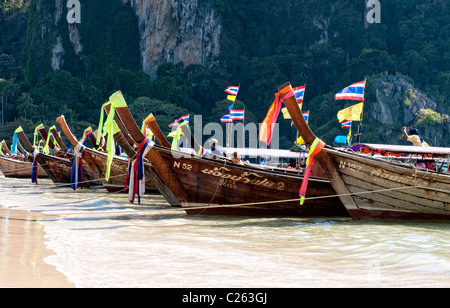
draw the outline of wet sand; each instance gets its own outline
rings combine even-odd
[[[43,259],[55,253],[45,247],[45,232],[43,226],[38,221],[44,219],[51,219],[56,217],[41,214],[7,209],[0,207],[0,287],[5,288],[71,288],[76,286],[53,266],[46,263]]]

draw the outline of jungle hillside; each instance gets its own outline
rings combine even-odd
[[[193,0],[173,1],[173,7],[167,10],[184,29],[165,28],[153,27],[147,11],[140,11],[135,0],[81,0],[81,23],[68,24],[66,0],[0,0],[0,87],[1,105],[0,140],[5,139],[10,144],[15,129],[20,125],[29,136],[41,122],[48,127],[56,124],[54,119],[63,114],[77,137],[89,126],[97,130],[101,107],[115,91],[121,90],[138,124],[152,111],[160,126],[168,133],[168,125],[175,119],[186,114],[202,116],[203,126],[209,122],[219,122],[230,104],[224,91],[229,86],[240,86],[234,109],[245,109],[245,123],[262,123],[278,87],[288,81],[294,86],[306,85],[303,110],[310,111],[309,123],[316,135],[333,146],[335,136],[348,134],[348,130],[341,128],[336,116],[338,111],[353,104],[349,101],[335,101],[334,94],[349,85],[366,79],[361,142],[407,144],[402,135],[401,127],[417,127],[430,145],[449,147],[450,142],[450,3],[445,0],[380,0],[380,22],[368,22],[369,9],[365,0],[284,0]],[[192,61],[188,48],[178,56],[161,40],[161,54],[151,54],[142,46],[148,32],[157,40],[159,30],[177,36],[174,45],[181,41],[195,49],[198,44],[191,43],[186,33],[197,33],[206,29],[219,38],[219,45],[201,61]],[[280,148],[292,148],[296,135],[295,127],[279,115]],[[202,14],[215,18],[199,20]],[[166,60],[148,62],[158,56]],[[205,37],[199,44],[211,43]],[[147,1],[155,6],[161,1]],[[178,5],[192,9],[184,11]],[[144,69],[152,65],[152,72]],[[354,123],[353,130],[357,130],[358,123]]]

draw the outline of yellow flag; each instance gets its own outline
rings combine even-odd
[[[177,134],[177,130],[175,130],[171,132],[168,134],[168,137],[175,137]],[[180,135],[183,135],[183,133],[181,130]]]
[[[284,119],[291,119],[291,117],[286,107],[283,107],[281,110]],[[302,109],[302,103],[298,104],[298,105],[301,111]]]
[[[345,120],[357,121],[361,121],[361,119],[363,108],[363,102],[362,102],[339,111],[337,114],[337,119],[338,117],[339,122],[341,122]]]
[[[236,96],[232,95],[228,95],[227,98],[229,100],[235,102]]]
[[[347,136],[347,143],[349,146],[352,138],[351,133],[351,129],[350,127],[349,134]]]
[[[302,136],[299,136],[297,140],[295,142],[296,145],[300,145],[304,144],[304,140],[303,140]]]

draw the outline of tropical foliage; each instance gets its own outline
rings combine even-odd
[[[219,120],[219,114],[227,112],[224,89],[231,85],[240,85],[239,104],[251,115],[251,121],[261,122],[271,103],[278,86],[289,80],[295,86],[306,84],[304,108],[311,111],[310,124],[328,142],[340,131],[336,123],[336,112],[342,107],[334,102],[334,93],[351,83],[366,79],[369,85],[381,74],[402,75],[429,95],[439,105],[439,110],[418,115],[420,124],[446,122],[450,107],[450,7],[447,0],[397,0],[381,1],[381,23],[368,24],[365,18],[367,12],[364,1],[289,0],[276,2],[268,0],[202,0],[212,2],[222,18],[221,53],[215,65],[207,66],[164,63],[158,68],[158,78],[153,80],[140,70],[139,32],[137,18],[129,4],[124,5],[122,1],[98,0],[89,2],[89,10],[83,10],[83,21],[78,27],[83,46],[83,51],[77,55],[69,38],[67,22],[62,18],[51,33],[42,34],[43,25],[48,29],[54,27],[36,11],[36,0],[23,1],[1,1],[0,92],[2,98],[5,127],[0,128],[0,138],[10,138],[12,132],[6,123],[25,119],[37,125],[41,122],[52,126],[57,115],[64,114],[72,126],[97,125],[101,106],[114,91],[122,90],[138,122],[149,112],[154,112],[163,127],[184,113],[202,114],[204,123]],[[6,21],[14,20],[14,14],[24,9],[24,2],[28,4],[28,20],[26,34],[15,46],[24,45],[20,52],[11,44],[13,34]],[[50,63],[55,40],[60,34],[64,50],[63,61],[57,71],[53,71]],[[296,136],[288,121],[279,120],[284,142],[281,146],[289,147]],[[366,128],[368,141],[381,140],[385,130]],[[41,9],[53,13],[54,1],[41,1]],[[375,94],[369,88],[365,100],[375,100]],[[405,105],[409,98],[405,95]]]

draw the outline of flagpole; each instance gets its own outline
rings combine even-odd
[[[245,146],[245,104],[244,106],[244,113],[243,122],[242,137],[242,147],[244,150]]]
[[[360,139],[362,127],[363,115],[363,109],[364,103],[361,110],[361,115],[359,124],[358,128],[357,139],[357,143],[360,143]],[[364,79],[364,83],[363,98],[363,104],[364,102],[364,97],[365,87],[366,79]]]

